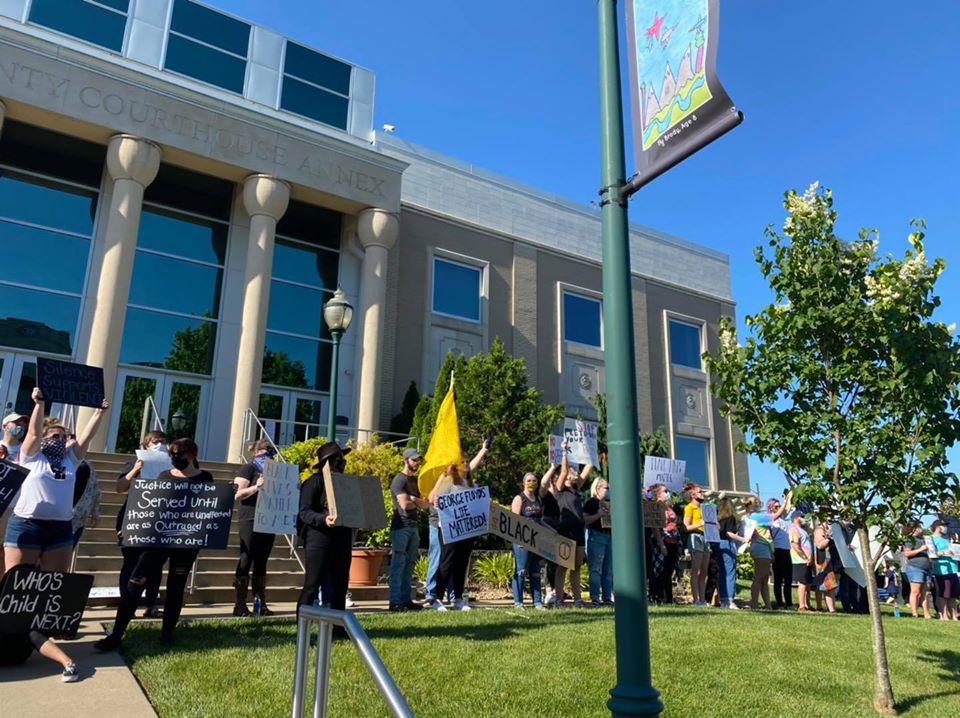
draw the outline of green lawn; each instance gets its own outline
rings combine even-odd
[[[614,684],[612,610],[545,611],[494,609],[459,613],[386,614],[363,616],[362,622],[415,714],[424,717],[603,716],[608,689]],[[663,607],[651,609],[652,655],[655,686],[662,692],[667,716],[705,718],[830,717],[871,716],[872,676],[869,628],[866,616],[792,614]],[[295,634],[292,620],[194,622],[177,628],[177,647],[161,653],[155,627],[135,625],[124,640],[124,655],[162,718],[289,716]],[[894,687],[903,716],[960,716],[960,624],[889,618],[885,620]],[[332,658],[330,716],[352,717],[389,715],[350,643],[336,643]]]

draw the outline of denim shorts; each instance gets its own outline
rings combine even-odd
[[[700,553],[708,553],[710,550],[706,542],[703,534],[699,533],[690,533],[688,536],[688,548],[691,553],[697,552]]]
[[[750,545],[749,552],[752,558],[764,560],[773,560],[773,555],[771,549],[770,544],[764,541],[753,541]]]
[[[910,583],[925,584],[930,580],[931,572],[929,569],[925,569],[908,565],[905,569],[905,573],[907,578]]]
[[[4,546],[23,550],[44,551],[51,551],[64,548],[73,548],[73,533],[71,521],[44,520],[23,518],[13,514],[9,519],[4,540]]]

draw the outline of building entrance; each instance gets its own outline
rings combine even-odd
[[[263,387],[261,391],[257,416],[272,440],[279,446],[286,446],[295,442],[326,434],[327,409],[328,395],[267,387]]]

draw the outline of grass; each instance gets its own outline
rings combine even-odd
[[[615,683],[612,609],[543,612],[496,609],[457,613],[382,614],[362,616],[361,621],[415,714],[428,717],[603,716],[608,689]],[[654,682],[663,695],[667,717],[703,716],[741,718],[819,716],[835,718],[871,716],[872,670],[868,617],[657,607],[649,611]],[[162,653],[153,627],[134,625],[124,639],[124,654],[161,718],[278,716],[290,713],[295,627],[291,619],[193,622],[178,627],[176,648]],[[908,619],[884,621],[895,692],[904,717],[960,715],[960,624]],[[329,716],[388,716],[385,706],[350,643],[335,642],[331,665]]]

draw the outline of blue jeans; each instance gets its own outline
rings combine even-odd
[[[409,602],[414,567],[418,558],[419,534],[416,527],[406,527],[391,531],[392,548],[389,583],[389,605],[402,605]]]
[[[587,558],[589,573],[589,591],[591,600],[595,603],[606,602],[612,601],[613,589],[613,580],[611,534],[603,532],[588,530],[587,541]]]
[[[425,601],[432,602],[438,598],[442,599],[442,595],[438,596],[436,590],[436,573],[439,565],[440,553],[440,528],[430,525],[429,530],[428,565]],[[452,580],[447,587],[447,595],[453,596]]]
[[[717,583],[720,601],[724,603],[728,603],[734,600],[736,593],[736,548],[732,540],[725,540],[717,544],[711,544],[718,569]]]
[[[540,560],[538,556],[517,545],[513,545],[513,551],[515,562],[514,578],[511,585],[515,604],[523,604],[523,591],[526,578],[529,577],[530,587],[534,606],[541,606],[541,591]]]

